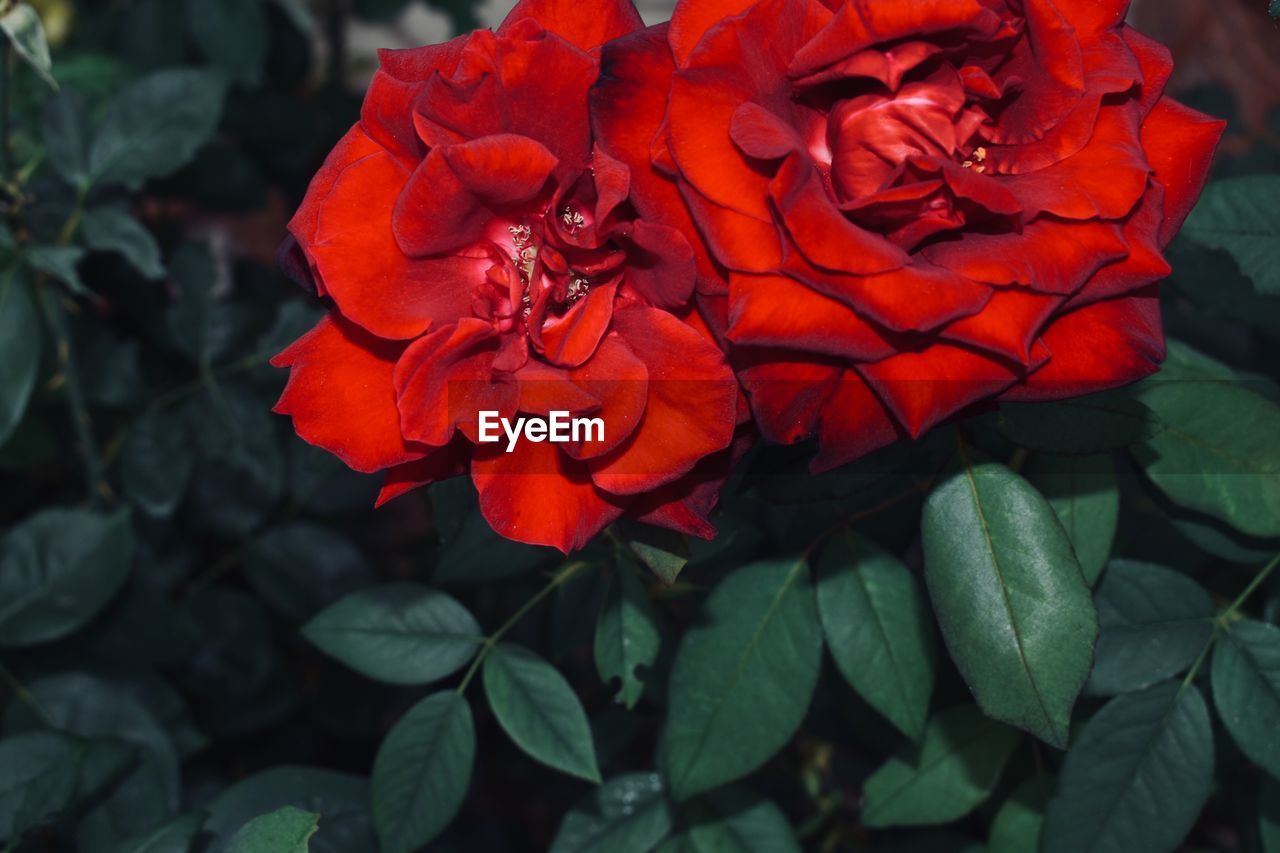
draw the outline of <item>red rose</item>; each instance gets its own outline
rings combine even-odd
[[[702,236],[697,250],[704,305],[718,308],[759,428],[773,442],[819,438],[818,468],[835,466],[905,434],[916,435],[981,400],[1044,400],[1127,383],[1153,371],[1164,355],[1155,283],[1170,271],[1161,254],[1189,211],[1203,183],[1222,125],[1161,95],[1171,64],[1166,50],[1124,25],[1124,0],[681,0],[669,25],[634,33],[604,47],[603,73],[592,99],[598,145],[633,169],[632,199],[640,215]]]
[[[628,204],[629,168],[592,146],[587,94],[598,75],[599,45],[642,27],[634,8],[623,0],[584,6],[571,0],[522,0],[497,32],[480,31],[436,47],[384,52],[357,126],[338,145],[313,183],[290,228],[317,292],[332,303],[331,314],[273,362],[293,369],[276,411],[292,415],[299,435],[362,471],[389,470],[380,502],[423,484],[470,471],[486,518],[498,532],[513,539],[571,550],[583,546],[607,524],[624,515],[706,537],[715,533],[704,517],[714,503],[736,424],[738,390],[723,355],[703,328],[682,321],[694,284],[693,251],[679,230],[635,217]],[[604,421],[603,439],[554,444],[548,441],[485,442],[479,419],[488,410],[511,420],[563,411]]]

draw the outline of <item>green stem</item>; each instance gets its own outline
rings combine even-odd
[[[84,214],[88,191],[87,187],[81,187],[77,192],[76,200],[72,210],[62,228],[57,239],[57,246],[69,246],[74,238]]]
[[[1221,622],[1225,622],[1236,613],[1244,603],[1280,564],[1280,554],[1276,554],[1258,573],[1250,583],[1219,618]]]
[[[251,540],[226,553],[216,560],[202,573],[188,582],[183,590],[181,597],[184,601],[191,599],[197,594],[228,574],[242,562],[245,550],[253,544]]]
[[[96,505],[101,498],[110,496],[110,491],[104,476],[104,469],[98,451],[81,379],[74,355],[66,312],[56,291],[42,284],[40,288],[40,301],[47,324],[54,339],[57,358],[76,437],[84,461],[87,497],[90,505]]]
[[[818,810],[798,826],[795,831],[796,836],[802,840],[809,840],[820,834],[828,823],[832,815],[838,811],[841,801],[838,796],[832,795],[821,799],[818,804]]]
[[[51,728],[57,727],[53,720],[35,698],[1,661],[0,664],[0,682],[4,683],[19,701],[28,707],[44,726]]]
[[[478,652],[457,688],[458,694],[463,694],[487,656],[505,634],[544,599],[569,580],[590,566],[588,562],[578,561],[569,564],[560,569],[540,591],[531,598],[492,634],[485,638]]]
[[[1218,639],[1246,601],[1266,580],[1280,564],[1280,554],[1277,554],[1258,572],[1247,586],[1228,607],[1215,617],[1211,635],[1192,665],[1182,683],[1183,690],[1192,683]]]
[[[201,378],[173,389],[157,397],[149,407],[154,411],[161,410],[194,394],[210,384],[210,379],[226,379],[268,363],[269,357],[253,354],[220,368],[201,371]]]

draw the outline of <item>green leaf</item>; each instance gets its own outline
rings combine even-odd
[[[1270,295],[1259,293],[1249,278],[1239,271],[1238,266],[1228,253],[1199,245],[1179,236],[1166,251],[1166,257],[1173,270],[1169,279],[1161,284],[1168,289],[1166,295],[1173,294],[1190,299],[1213,314],[1236,323],[1243,323],[1263,330],[1280,327],[1280,294]]]
[[[926,502],[922,521],[926,580],[947,648],[983,710],[990,716],[1025,729],[1058,748],[1066,747],[1071,710],[1090,670],[1097,625],[1093,604],[1070,542],[1047,501],[1024,480],[1004,466],[972,459],[970,452],[961,447],[961,466],[935,489]]]
[[[731,786],[692,800],[683,811],[688,829],[671,845],[682,853],[800,853],[800,846],[786,817],[774,803],[746,789]]]
[[[1212,665],[1213,698],[1223,724],[1243,753],[1273,776],[1280,777],[1280,627],[1252,620],[1241,620],[1230,623],[1228,630],[1216,643]]]
[[[1280,445],[1271,437],[1280,433],[1280,407],[1232,381],[1178,379],[1147,382],[1140,396],[1156,413],[1166,427],[1132,452],[1152,482],[1176,504],[1204,512],[1251,536],[1280,537]]]
[[[108,516],[81,510],[50,509],[32,517],[13,530],[0,547],[0,646],[26,646],[55,640],[74,632],[102,609],[115,595],[128,577],[132,556],[132,534],[127,511]]]
[[[33,268],[61,282],[74,292],[81,294],[89,292],[78,274],[78,265],[85,256],[85,249],[73,246],[47,246],[37,245],[26,248],[26,255]]]
[[[210,384],[184,407],[183,413],[188,419],[188,435],[194,438],[198,451],[197,466],[185,499],[188,517],[201,527],[226,536],[246,539],[274,508],[284,488],[285,462],[280,447],[277,428],[278,422],[270,413],[268,399],[244,387]]]
[[[275,0],[299,32],[309,37],[313,36],[317,29],[317,24],[306,0]]]
[[[641,667],[652,668],[660,650],[660,639],[657,620],[645,588],[631,566],[623,564],[616,567],[609,581],[608,591],[599,614],[594,641],[594,653],[597,671],[607,685],[617,680],[621,683],[614,700],[632,709],[644,692],[645,684],[636,671]]]
[[[217,297],[216,264],[207,244],[200,243],[186,243],[172,257],[172,278],[177,290],[177,297],[167,316],[167,323],[175,345],[197,365],[211,366],[226,353],[234,342],[243,320],[241,307]]]
[[[42,133],[49,161],[60,176],[73,186],[79,188],[86,186],[88,181],[88,152],[90,123],[83,99],[77,91],[67,88],[59,94],[46,100],[42,116]]]
[[[483,663],[483,682],[490,705],[501,726],[517,745],[533,758],[551,767],[596,783],[601,782],[591,731],[584,711],[571,686],[553,666],[523,647],[502,643],[491,650]]]
[[[25,274],[17,264],[10,264],[0,271],[0,446],[11,436],[23,417],[36,383],[43,346],[42,325]]]
[[[41,678],[27,686],[36,704],[44,710],[55,726],[83,738],[115,738],[137,749],[138,763],[104,795],[95,798],[78,823],[78,849],[88,853],[116,853],[127,838],[153,829],[170,818],[176,811],[180,795],[178,759],[171,741],[154,714],[119,683],[80,673],[68,673]],[[5,719],[6,731],[30,731],[44,728],[43,722],[33,717],[25,706],[12,705]],[[103,753],[110,765],[119,756]]]
[[[85,243],[91,250],[120,253],[142,274],[149,279],[157,279],[165,276],[165,269],[162,263],[160,250],[149,230],[136,220],[125,208],[111,205],[104,205],[86,211],[82,220],[81,227]]]
[[[450,537],[439,559],[433,577],[437,584],[491,582],[531,571],[560,555],[552,549],[515,542],[497,534],[475,506],[460,521],[456,536]],[[470,492],[464,500],[474,504],[474,488],[463,478],[455,478],[432,488],[433,503],[446,485],[451,490],[466,489]]]
[[[1141,689],[1187,670],[1210,638],[1215,608],[1207,593],[1191,579],[1180,573],[1152,564],[1116,560],[1109,565],[1094,596],[1100,628],[1093,670],[1086,688],[1091,694],[1109,695]]]
[[[835,539],[823,555],[818,568],[817,603],[826,643],[840,672],[858,694],[908,736],[918,741],[924,731],[935,674],[936,653],[931,614],[918,582],[901,562],[863,537],[851,532]]]
[[[310,839],[318,830],[320,816],[288,805],[278,810],[261,816],[249,822],[232,837],[227,849],[228,853],[308,853]]]
[[[1194,824],[1211,789],[1214,764],[1213,736],[1208,711],[1198,689],[1172,681],[1114,698],[1088,722],[1066,756],[1055,794],[1047,807],[1043,836],[1045,853],[1131,853],[1136,850],[1173,851]]]
[[[1123,448],[1138,443],[1151,435],[1158,427],[1149,409],[1124,391],[1107,391],[1057,402],[1009,403],[1001,405],[996,420],[997,428],[1014,443],[1033,450],[1062,454],[1091,455]]]
[[[319,831],[311,840],[311,853],[349,853],[375,849],[376,843],[369,814],[370,788],[367,779],[318,768],[286,766],[263,771],[238,782],[224,791],[208,806],[209,816],[205,828],[214,838],[205,853],[225,853],[231,838],[246,823],[264,812],[290,806],[323,815]]]
[[[1018,787],[1002,805],[992,821],[987,849],[989,853],[1034,853],[1039,850],[1045,809],[1054,787],[1054,779],[1047,775],[1039,775],[1028,780]]]
[[[151,832],[121,844],[121,853],[190,853],[197,837],[200,833],[207,817],[202,813],[198,812],[180,816]]]
[[[0,839],[16,839],[30,828],[67,808],[72,802],[77,788],[81,748],[75,739],[55,732],[30,732],[0,741]]]
[[[452,820],[464,800],[474,764],[475,736],[471,712],[465,698],[453,691],[432,694],[410,709],[389,733],[379,749],[373,770],[372,787],[374,824],[384,853],[410,853],[435,838]]]
[[[319,524],[296,523],[273,528],[260,537],[246,550],[244,574],[261,597],[294,621],[303,622],[344,596],[375,583],[376,577],[361,552],[348,540]]]
[[[467,610],[447,594],[414,583],[392,583],[355,592],[325,609],[304,626],[303,634],[322,651],[368,677],[388,683],[410,685],[426,684],[448,676],[466,664],[478,650],[483,640],[479,626]]]
[[[187,164],[212,134],[220,119],[227,83],[222,75],[214,71],[193,69],[166,69],[149,74],[123,90],[108,104],[105,115],[90,149],[90,177],[93,184],[123,184],[136,191],[149,179],[167,176]]]
[[[35,70],[42,79],[54,90],[58,90],[58,85],[52,74],[52,63],[45,31],[38,13],[33,7],[23,2],[13,6],[0,20],[0,28],[8,37],[19,57]]]
[[[1120,505],[1119,489],[1113,462],[1109,456],[1071,456],[1037,455],[1032,457],[1025,476],[1048,501],[1071,542],[1087,584],[1095,585],[1109,556],[1117,528]]]
[[[1251,175],[1212,182],[1206,188],[1183,226],[1182,234],[1200,244],[1229,252],[1261,293],[1280,295],[1280,219],[1275,215],[1274,200],[1280,193],[1280,175]]]
[[[689,543],[684,535],[667,529],[644,524],[623,521],[619,523],[619,529],[630,552],[668,586],[672,585],[690,559]]]
[[[267,23],[263,0],[186,0],[187,15],[190,31],[200,51],[232,80],[250,86],[255,86],[261,82],[267,47]]]
[[[663,793],[661,777],[656,773],[633,773],[608,780],[565,816],[551,845],[550,853],[647,853],[670,831],[674,817]]]
[[[162,410],[145,412],[129,429],[122,448],[120,462],[124,491],[134,505],[153,518],[169,518],[177,508],[189,484],[195,463],[184,419],[179,415]]]
[[[668,689],[669,712],[658,746],[672,796],[680,801],[746,775],[764,763],[790,739],[806,713],[818,676],[822,644],[808,564],[804,559],[761,562],[738,569],[721,581],[704,603],[696,623],[685,634],[675,656]]]
[[[920,744],[909,744],[872,774],[864,784],[863,824],[874,827],[949,823],[967,814],[987,799],[1018,742],[1018,733],[1007,726],[984,717],[975,706],[965,705],[942,711],[929,721]]]

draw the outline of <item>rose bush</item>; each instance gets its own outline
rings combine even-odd
[[[574,551],[621,515],[706,538],[715,532],[706,519],[727,463],[737,417],[738,390],[723,355],[695,316],[684,322],[695,279],[693,251],[681,230],[635,217],[627,202],[630,169],[592,144],[587,91],[597,80],[599,45],[642,27],[633,5],[622,0],[602,4],[589,15],[561,0],[520,2],[496,33],[481,30],[439,46],[384,52],[358,123],[332,152],[291,223],[287,265],[333,305],[328,317],[273,362],[293,369],[276,411],[290,414],[301,437],[336,454],[357,471],[388,471],[380,502],[427,483],[469,472],[478,490],[482,512],[496,530],[511,539]],[[556,410],[602,417],[605,440],[564,445],[520,441],[510,453],[504,443],[479,443],[478,412],[544,415]]]
[[[281,837],[318,853],[633,849],[1145,851],[1277,849],[1280,703],[1280,263],[1280,138],[1235,132],[1214,161],[1214,177],[1167,253],[1173,271],[1158,289],[1168,353],[1158,376],[1084,399],[988,405],[987,400],[1085,391],[1148,369],[1160,346],[1150,301],[1161,248],[1194,193],[1216,127],[1158,97],[1163,55],[1124,28],[1109,0],[1025,3],[684,4],[671,28],[644,30],[625,4],[526,2],[506,26],[435,48],[391,53],[365,99],[378,21],[411,27],[425,0],[16,0],[0,3],[0,209],[0,848],[6,851],[273,850]],[[478,444],[478,410],[529,416],[547,410],[608,416],[618,448],[593,456],[574,444],[517,446]],[[1208,69],[1277,37],[1263,2],[1190,0]],[[720,484],[753,427],[729,368],[737,364],[774,439],[822,432],[821,467],[962,406],[949,424],[821,476],[811,473],[812,446],[760,447]],[[1256,86],[1216,91],[1186,62],[1176,92],[1224,117],[1261,115]],[[503,539],[486,520],[503,532],[572,549],[615,514],[715,536],[715,541],[622,522],[572,556]],[[428,0],[468,33],[502,3]],[[375,508],[383,477],[350,470],[390,466],[384,499],[429,477],[459,474]],[[300,204],[286,265],[318,298],[279,277],[275,250]],[[1017,374],[1008,387],[975,370],[978,355]],[[868,328],[883,338],[885,355],[853,346]],[[1019,297],[1049,313],[1009,313]]]
[[[1172,66],[1166,49],[1124,25],[1124,0],[1085,3],[1048,0],[922,0],[908,3],[820,0],[681,0],[669,24],[629,34],[604,48],[603,75],[592,96],[599,147],[632,168],[632,199],[640,216],[678,228],[696,244],[700,306],[727,339],[762,436],[786,444],[817,436],[816,469],[831,468],[904,435],[916,436],[982,400],[1050,400],[1131,382],[1154,371],[1165,353],[1155,283],[1170,272],[1162,253],[1197,198],[1223,125],[1161,95]]]

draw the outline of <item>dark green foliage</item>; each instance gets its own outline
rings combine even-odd
[[[1168,253],[1174,271],[1161,290],[1170,353],[1160,374],[1135,386],[1052,403],[1000,404],[820,475],[809,473],[812,446],[754,449],[711,517],[721,536],[708,542],[625,521],[573,557],[499,538],[485,521],[467,477],[435,484],[374,510],[380,482],[300,440],[272,410],[286,376],[266,362],[313,326],[325,309],[279,273],[272,257],[287,218],[332,146],[359,116],[359,85],[375,62],[350,25],[392,36],[409,0],[44,0],[0,4],[0,40],[9,52],[0,189],[0,846],[5,853],[365,853],[551,851],[555,853],[957,853],[1158,853],[1180,849],[1280,853],[1280,590],[1272,574],[1280,547],[1280,248],[1275,134],[1253,133],[1219,155],[1218,176]],[[428,0],[458,27],[476,26],[500,4]],[[1207,89],[1178,96],[1222,113],[1242,112]]]
[[[953,658],[980,705],[990,716],[1021,727],[1060,749],[1066,747],[1071,710],[1090,669],[1097,628],[1096,615],[1072,545],[1048,502],[1025,480],[1002,465],[978,460],[962,445],[957,467],[948,472],[927,501],[922,522],[926,580],[944,638]]]

